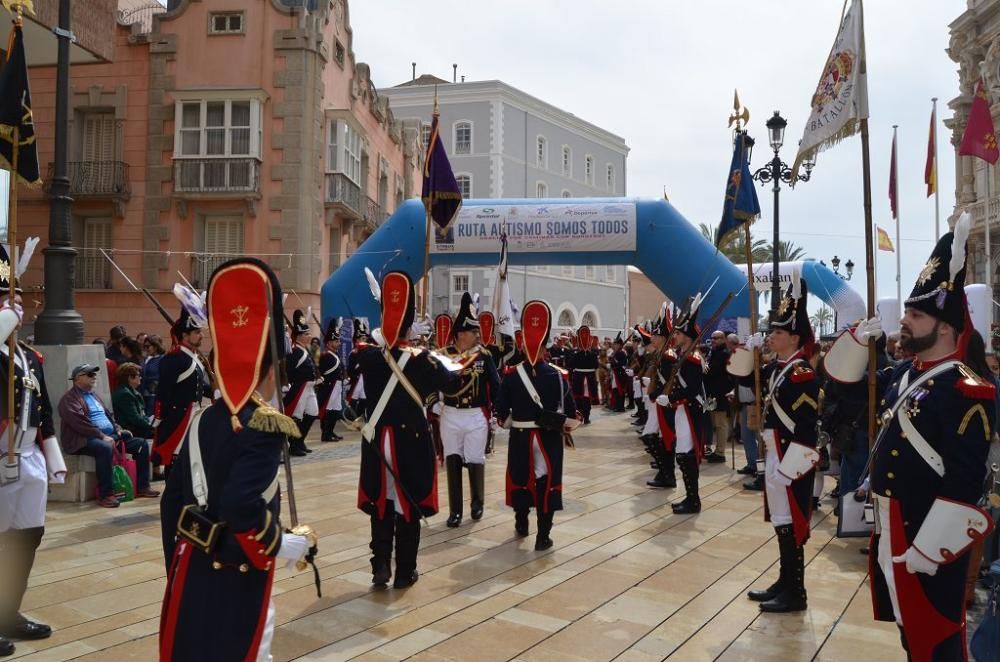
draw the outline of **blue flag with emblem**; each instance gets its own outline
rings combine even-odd
[[[9,167],[26,184],[40,184],[40,177],[35,138],[22,29],[20,24],[16,22],[11,32],[7,50],[8,60],[0,72],[0,163]],[[15,139],[19,145],[18,153],[15,160],[13,146]]]
[[[423,172],[422,198],[427,214],[442,231],[447,230],[457,215],[462,203],[463,197],[451,167],[442,141],[439,134],[439,116],[436,102]]]
[[[716,246],[720,247],[729,241],[733,232],[741,228],[744,223],[752,223],[760,214],[760,207],[749,166],[749,154],[753,141],[744,131],[738,131],[734,143],[734,150],[729,173],[722,216],[716,236]]]

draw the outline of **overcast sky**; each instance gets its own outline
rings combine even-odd
[[[349,4],[356,58],[370,64],[376,86],[390,86],[409,80],[413,60],[418,71],[451,80],[453,62],[468,80],[499,79],[624,137],[629,147],[627,187],[629,196],[660,197],[665,185],[672,203],[692,223],[718,224],[732,148],[728,121],[735,87],[752,115],[748,131],[758,140],[751,165],[754,170],[771,158],[764,123],[777,108],[789,122],[781,157],[790,165],[809,110],[809,101],[837,30],[843,0],[712,0],[704,3],[675,0],[505,0],[501,2],[458,0],[355,0]],[[948,25],[966,9],[965,0],[869,0],[865,3],[874,220],[896,237],[887,197],[892,125],[899,124],[900,217],[903,297],[908,294],[934,243],[934,202],[926,197],[923,177],[932,97],[938,97],[942,233],[954,206],[954,152],[943,120],[952,116],[946,104],[958,94],[957,66],[947,55]],[[781,237],[803,247],[811,258],[828,260],[835,254],[858,263],[852,285],[864,294],[864,234],[860,137],[856,136],[821,154],[812,181],[781,192]],[[895,255],[879,253],[878,296],[895,296]],[[754,233],[770,240],[774,225],[771,188],[758,188],[763,214],[754,226]]]

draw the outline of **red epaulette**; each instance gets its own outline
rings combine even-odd
[[[503,370],[504,377],[505,376],[512,374],[517,371],[516,370],[516,366],[505,366]]]
[[[810,367],[801,365],[794,368],[790,377],[791,381],[794,383],[800,383],[814,380],[816,376],[815,371]]]
[[[687,356],[687,361],[688,361],[696,365],[701,366],[702,364],[702,358],[700,354],[693,352]]]
[[[967,398],[992,401],[996,399],[996,389],[995,385],[982,379],[977,375],[962,370],[963,378],[956,381],[956,387],[963,396]]]

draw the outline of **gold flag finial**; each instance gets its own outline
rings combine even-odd
[[[664,184],[663,189],[663,196],[665,201],[669,202],[669,198],[667,192],[666,186]]]
[[[741,110],[741,105],[738,96],[738,91],[734,89],[734,98],[733,113],[729,118],[729,126],[731,127],[735,124],[735,130],[738,131],[742,130],[743,125],[748,124],[750,116],[749,111],[745,106]]]
[[[33,5],[33,0],[0,0],[0,2],[7,10],[15,15],[15,20],[19,25],[24,12],[31,14],[36,14]]]
[[[439,108],[438,95],[437,86],[435,83],[434,90],[434,94],[433,113],[435,116],[439,116]]]

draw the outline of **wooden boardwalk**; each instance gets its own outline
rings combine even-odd
[[[278,571],[274,591],[278,623],[273,651],[276,660],[509,660],[782,660],[904,660],[894,625],[872,622],[865,558],[858,553],[864,539],[838,540],[830,500],[813,517],[813,533],[806,550],[809,610],[800,614],[764,615],[744,596],[749,587],[769,584],[777,574],[777,550],[772,528],[762,521],[762,496],[741,490],[741,478],[726,465],[702,465],[702,514],[676,517],[669,506],[684,490],[649,490],[643,483],[653,473],[626,416],[597,415],[594,424],[576,435],[578,449],[567,453],[563,512],[556,514],[553,550],[535,553],[532,540],[514,537],[512,512],[503,505],[505,434],[498,435],[497,452],[487,466],[487,510],[482,520],[449,530],[439,514],[423,532],[419,559],[420,581],[411,589],[374,591],[370,586],[368,517],[355,509],[359,441],[355,434],[339,444],[309,443],[317,452],[296,469],[299,513],[319,532],[324,598],[316,599],[311,572]],[[45,537],[25,601],[25,612],[55,628],[52,638],[41,642],[18,642],[17,660],[154,660],[159,611],[165,580],[156,501],[142,500],[111,511],[91,505],[51,504]],[[441,502],[447,511],[443,471],[440,477]]]

